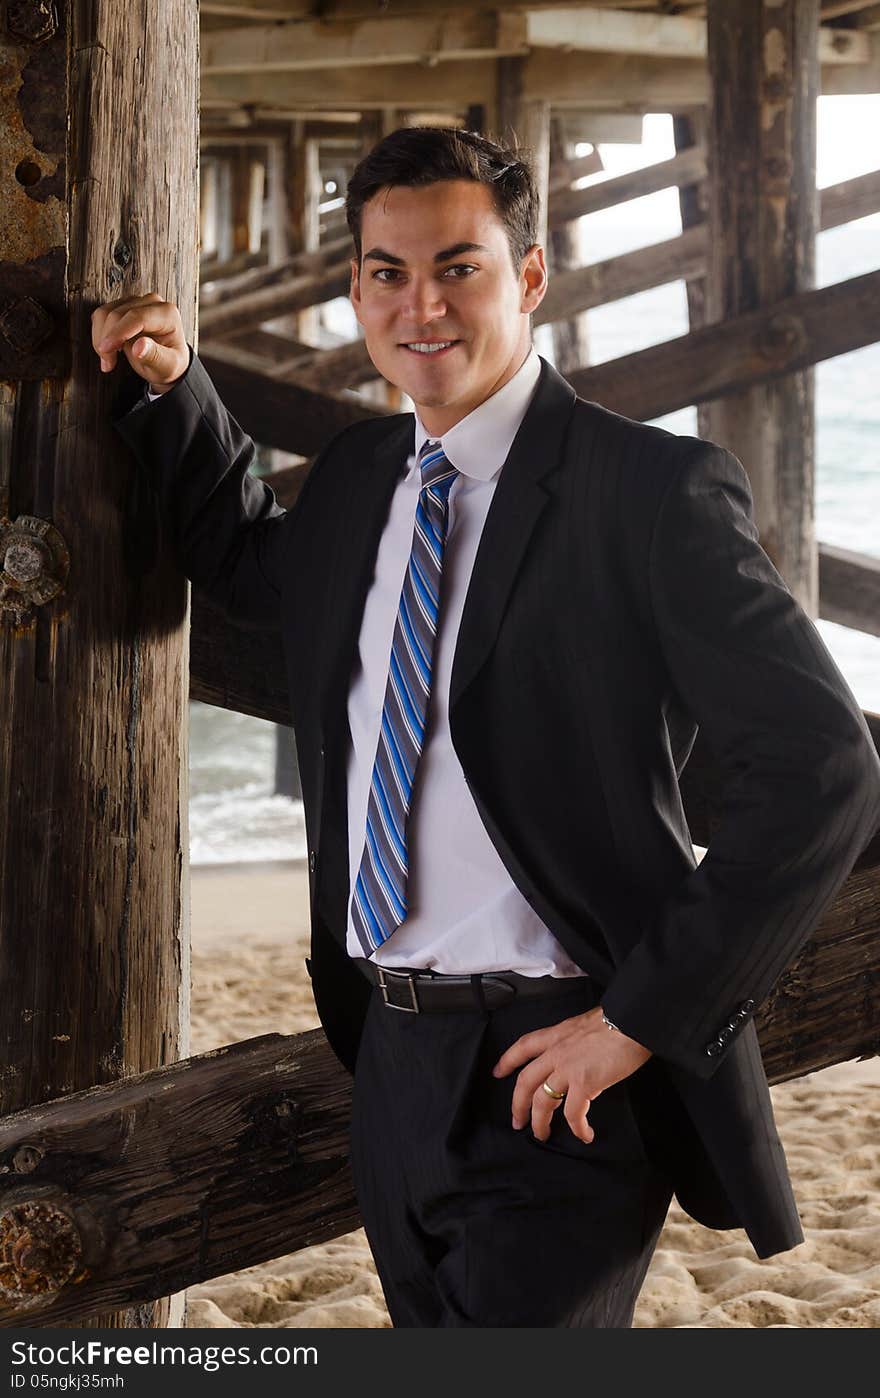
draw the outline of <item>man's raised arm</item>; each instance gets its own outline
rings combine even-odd
[[[178,307],[152,293],[98,307],[92,317],[92,341],[104,372],[110,372],[121,355],[129,367],[114,393],[111,414],[112,425],[129,446],[159,503],[161,517],[177,566],[233,620],[256,627],[278,627],[283,555],[289,536],[289,515],[277,502],[272,488],[249,473],[257,451],[254,443],[225,408],[200,360],[186,341]],[[146,400],[145,385],[163,397],[151,403]]]

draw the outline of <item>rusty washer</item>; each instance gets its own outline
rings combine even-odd
[[[0,333],[14,350],[21,353],[29,353],[48,338],[53,328],[53,321],[47,310],[31,297],[24,297],[6,306],[0,315]]]
[[[53,37],[57,31],[58,23],[54,0],[8,0],[6,11],[6,23],[8,32],[13,38],[28,42],[41,42]]]
[[[67,1212],[48,1200],[15,1203],[0,1213],[0,1297],[5,1303],[18,1306],[49,1300],[69,1282],[82,1274],[82,1243],[77,1225]]]
[[[13,522],[0,515],[0,624],[20,626],[31,621],[34,608],[51,600],[64,588],[69,570],[69,555],[65,542],[57,529],[50,523],[35,517],[22,515]]]

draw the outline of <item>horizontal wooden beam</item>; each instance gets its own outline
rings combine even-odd
[[[8,1291],[0,1305],[0,1327],[61,1325],[179,1291],[186,1287],[340,1235],[360,1226],[349,1165],[350,1079],[327,1046],[321,1030],[295,1036],[267,1035],[56,1099],[0,1118],[0,1153],[5,1164],[0,1187],[0,1214],[9,1251],[2,1274]],[[18,1280],[19,1298],[9,1296],[11,1279]],[[16,1277],[15,1258],[30,1253]]]
[[[531,48],[544,47],[553,49],[604,52],[632,55],[643,54],[655,57],[705,59],[708,51],[706,19],[681,15],[626,13],[614,7],[599,12],[587,9],[577,10],[536,9],[525,14],[524,42]],[[829,64],[870,62],[871,48],[866,35],[850,30],[819,27],[818,40],[820,62]]]
[[[362,68],[374,65],[428,63],[491,58],[525,53],[525,19],[477,9],[436,18],[389,15],[352,24],[334,25],[311,21],[245,27],[204,32],[200,41],[200,69],[202,78],[228,73],[297,73],[327,69],[335,74],[342,68]]]
[[[344,428],[355,422],[386,415],[361,399],[321,393],[295,383],[279,382],[265,375],[242,368],[225,356],[221,359],[216,352],[200,357],[224,404],[245,430],[262,445],[305,456],[312,456]]]
[[[822,619],[852,628],[876,636],[880,636],[880,559],[827,544],[819,544],[819,614]]]
[[[579,394],[635,419],[652,420],[687,406],[711,400],[778,377],[875,342],[880,314],[880,270],[823,288],[803,292],[746,315],[705,326],[670,341],[595,366],[569,372],[568,379]]]
[[[523,62],[522,101],[549,101],[556,109],[625,106],[632,112],[674,111],[708,102],[709,92],[707,65],[703,59],[659,58],[653,56],[535,50]],[[333,72],[332,97],[334,108],[386,109],[390,94],[397,108],[459,110],[478,102],[492,109],[496,100],[496,60],[478,59],[441,61],[431,66],[415,63],[388,63],[360,68],[341,67]],[[327,74],[317,69],[297,72],[204,73],[201,79],[201,101],[327,108],[328,102]],[[871,35],[871,60],[860,63],[822,64],[820,91],[826,95],[880,91],[880,50],[876,35]]]

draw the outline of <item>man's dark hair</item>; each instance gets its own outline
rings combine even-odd
[[[470,180],[486,185],[492,193],[498,214],[505,227],[515,270],[537,238],[539,196],[532,169],[521,153],[503,146],[478,133],[457,128],[416,126],[398,129],[388,134],[358,163],[349,182],[346,199],[346,217],[354,242],[358,264],[362,258],[361,221],[363,207],[381,188],[399,186],[420,187],[451,180]]]

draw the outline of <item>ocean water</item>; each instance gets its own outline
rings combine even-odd
[[[190,704],[190,857],[193,864],[302,858],[306,844],[302,804],[274,794],[275,727],[269,723],[195,702]],[[880,557],[880,343],[816,365],[816,529],[821,541]],[[688,332],[685,283],[675,283],[616,302],[588,313],[591,362],[598,363]],[[880,226],[874,217],[820,234],[817,243],[817,285],[823,286],[880,268]],[[817,629],[862,707],[880,713],[880,640],[821,620]],[[649,198],[629,205],[633,217],[624,225],[598,214],[582,222],[585,263],[634,249],[679,231],[652,221]],[[688,408],[655,420],[672,432],[696,434],[696,410]],[[551,358],[548,332],[543,327],[535,334],[538,351]],[[337,326],[344,328],[351,313],[346,302],[334,305]],[[645,218],[639,219],[636,204],[645,205]]]

